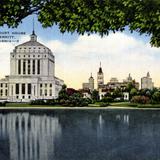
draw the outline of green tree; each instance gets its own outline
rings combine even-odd
[[[158,91],[157,91],[153,94],[152,99],[155,103],[160,103],[160,92]]]
[[[139,93],[138,92],[136,88],[132,88],[130,92],[130,96],[133,97],[131,96],[135,96]]]
[[[78,93],[76,93],[72,94],[69,98],[69,105],[72,106],[88,106],[88,100],[82,97],[82,95]]]
[[[66,103],[64,101],[68,99],[67,88],[68,87],[64,84],[62,87],[62,88],[59,93],[58,100],[62,103]]]
[[[0,11],[0,26],[6,24],[13,27],[17,26],[22,20],[24,18],[32,14],[37,14],[38,20],[42,23],[43,27],[48,27],[58,24],[61,32],[67,31],[72,33],[76,32],[80,34],[88,33],[89,34],[94,33],[98,33],[102,36],[109,33],[111,31],[115,32],[118,31],[125,31],[126,25],[131,32],[136,31],[142,34],[146,34],[151,36],[150,44],[159,47],[160,45],[160,0],[27,0],[23,1],[17,0],[1,0]]]
[[[97,90],[93,90],[93,93],[92,91],[91,95],[93,101],[98,101],[99,99],[99,92]]]
[[[122,92],[120,88],[116,88],[112,93],[112,97],[113,99],[118,97],[118,98],[123,96]]]
[[[135,84],[132,80],[132,82],[129,82],[126,87],[126,91],[130,92],[134,87],[135,89]]]

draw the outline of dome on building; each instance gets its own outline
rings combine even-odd
[[[19,45],[14,48],[17,49],[37,49],[35,50],[40,49],[43,51],[47,51],[45,50],[51,51],[49,48],[37,41],[37,36],[34,31],[34,29],[32,33],[30,36],[30,40]]]
[[[92,75],[92,72],[91,75],[89,79],[94,79]]]

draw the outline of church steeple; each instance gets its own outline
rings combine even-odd
[[[100,61],[100,65],[98,73],[103,73],[101,65],[101,63]]]
[[[92,71],[91,74],[90,78],[94,78],[92,76]]]
[[[104,82],[104,78],[102,69],[101,65],[101,61],[100,64],[99,71],[97,73],[97,87],[98,89],[103,86]]]
[[[34,21],[34,17],[33,19],[33,28],[31,36],[30,34],[31,41],[37,41],[37,35],[35,34]]]

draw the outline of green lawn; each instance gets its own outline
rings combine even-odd
[[[61,107],[63,106],[53,105],[31,105],[27,103],[7,103],[5,107]]]
[[[160,108],[160,104],[136,104],[128,102],[113,102],[115,103],[110,103],[109,107],[130,107],[134,108],[132,107],[139,108]],[[67,109],[67,106],[53,105],[31,105],[28,103],[7,103],[5,107],[25,107],[23,108],[28,107],[35,107],[42,108],[49,107],[47,108],[51,107],[52,109],[52,107],[59,108],[64,107],[64,108],[66,107]],[[97,102],[94,104],[90,104],[87,106],[85,107],[100,107],[100,104],[103,102]]]
[[[111,103],[110,106],[123,107],[129,107],[142,108],[160,108],[160,104],[138,104],[127,102],[119,102],[115,103]]]

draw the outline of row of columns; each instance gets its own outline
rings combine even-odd
[[[28,100],[28,96],[31,96],[31,94],[33,98],[33,96],[36,97],[38,95],[37,86],[36,84],[31,84],[31,92],[32,93],[28,94],[28,83],[17,83],[19,86],[19,94],[16,94],[16,84],[10,84],[9,89],[10,87],[9,92],[9,96],[14,97],[18,96],[18,99],[22,99],[22,96],[24,96],[25,100],[27,98]],[[22,94],[22,84],[25,84],[25,94]],[[11,98],[12,100],[14,99],[12,98]]]
[[[40,63],[42,62],[41,61],[38,59],[24,59],[20,59],[20,66],[19,65],[19,61],[18,63],[19,60],[17,60],[17,73],[18,75],[36,75],[40,74],[40,69],[41,63],[40,65],[39,63],[39,74],[38,71],[38,60],[40,61]],[[28,72],[29,70],[28,69],[29,65],[28,61],[30,61],[30,74]],[[33,61],[35,61],[35,62],[34,66],[35,70],[33,73]],[[24,72],[24,67],[23,63],[25,62],[25,70]],[[20,67],[20,74],[19,73],[19,67]],[[25,72],[25,74],[23,73]]]

